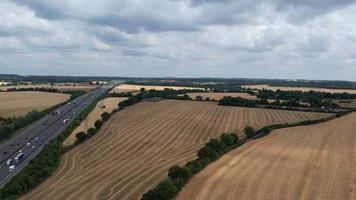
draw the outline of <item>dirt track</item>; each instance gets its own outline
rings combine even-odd
[[[272,132],[268,137],[253,141],[229,153],[205,169],[191,180],[179,195],[177,200],[193,199],[198,200],[233,200],[237,199],[246,200],[258,199],[269,200],[352,200],[356,199],[356,112],[341,118],[317,125],[282,129]]]
[[[287,111],[218,106],[214,103],[205,102],[179,101],[168,100],[155,103],[140,103],[117,113],[106,123],[97,135],[85,143],[77,147],[64,155],[59,170],[42,184],[21,199],[39,199],[43,200],[78,199],[126,199],[131,200],[140,199],[143,193],[151,188],[166,176],[168,168],[176,164],[182,164],[194,158],[198,149],[212,137],[216,137],[224,132],[231,132],[243,129],[248,124],[255,126],[259,126],[267,124],[304,120],[308,118],[316,118],[328,116],[330,114],[308,113]]]

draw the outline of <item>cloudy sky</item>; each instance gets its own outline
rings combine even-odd
[[[232,77],[325,79],[356,80],[356,0],[59,0],[0,0],[0,73],[34,74],[39,75],[92,75],[157,77],[161,76],[184,77]]]

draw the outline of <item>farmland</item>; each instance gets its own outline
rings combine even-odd
[[[68,91],[88,91],[93,89],[97,87],[96,85],[93,85],[85,83],[54,83],[53,85],[49,84],[28,84],[24,85],[8,86],[2,86],[1,85],[0,90],[6,91],[6,90],[15,88],[18,89],[36,88],[51,88],[56,89],[63,92]]]
[[[71,97],[67,94],[55,93],[41,92],[33,91],[29,92],[0,92],[0,117],[10,117],[14,115],[17,116],[23,115],[30,111],[35,109],[40,111],[66,101]]]
[[[349,200],[356,199],[356,159],[356,136],[356,112],[346,116],[315,125],[281,129],[274,131],[264,138],[252,141],[227,154],[192,178],[179,195],[178,200],[192,199],[201,200],[226,200],[240,199],[244,200],[257,199],[273,200],[286,199],[316,200],[337,199]]]
[[[238,97],[240,97],[248,99],[257,99],[257,97],[253,95],[251,95],[247,93],[217,93],[213,92],[215,93],[187,93],[187,95],[193,99],[194,99],[198,96],[202,96],[204,98],[202,99],[210,98],[212,101],[213,99],[217,101],[221,99],[225,96]]]
[[[313,91],[331,93],[345,93],[356,94],[356,90],[348,89],[329,89],[325,88],[307,87],[293,87],[279,86],[261,85],[245,85],[241,87],[255,89],[266,89],[275,91],[278,89],[282,91],[300,91],[307,92],[313,90]]]
[[[118,108],[118,103],[128,98],[115,97],[111,97],[102,100],[97,103],[96,107],[92,110],[88,116],[72,133],[64,142],[64,145],[70,145],[74,143],[76,139],[75,134],[81,131],[87,132],[88,128],[94,127],[94,124],[96,120],[101,119],[101,114],[105,112],[111,113],[114,109]]]
[[[163,90],[166,88],[177,90],[186,89],[204,89],[202,88],[189,87],[171,86],[162,86],[144,85],[136,85],[126,84],[122,84],[118,86],[111,90],[111,93],[116,92],[116,93],[127,92],[132,92],[139,91],[141,88],[145,88],[145,90],[152,90],[150,89],[159,90]]]
[[[176,164],[182,164],[195,157],[198,149],[211,138],[216,137],[225,132],[238,132],[247,125],[259,127],[269,124],[302,121],[300,120],[323,118],[331,115],[324,113],[301,112],[235,107],[223,107],[211,102],[180,101],[170,100],[165,100],[156,103],[146,102],[131,106],[113,115],[110,119],[93,138],[63,155],[59,169],[49,178],[29,193],[21,198],[24,199],[139,199],[143,193],[155,185],[166,176],[168,168]]]

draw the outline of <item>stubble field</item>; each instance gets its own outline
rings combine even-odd
[[[208,97],[212,100],[213,99],[217,101],[218,101],[224,97],[227,96],[235,97],[239,97],[247,99],[251,99],[256,100],[257,98],[256,96],[248,94],[249,93],[218,93],[212,92],[210,93],[187,93],[187,95],[193,99],[194,99],[198,96],[202,96],[204,99]]]
[[[275,91],[278,89],[282,91],[300,91],[307,92],[312,90],[315,91],[321,92],[336,93],[345,93],[356,94],[356,90],[348,89],[331,89],[325,88],[307,87],[295,87],[279,86],[261,85],[243,85],[242,87],[246,88],[257,89],[266,89]]]
[[[173,86],[163,86],[139,85],[126,84],[122,84],[114,88],[109,92],[113,93],[130,92],[140,91],[141,88],[145,88],[145,90],[163,90],[166,88],[172,89],[174,90],[191,89],[204,89],[202,88],[189,87]]]
[[[79,132],[83,131],[86,132],[89,128],[94,127],[96,120],[101,119],[101,114],[105,112],[111,113],[113,110],[118,108],[118,103],[122,101],[128,99],[124,97],[110,97],[99,101],[96,106],[90,113],[87,117],[70,135],[64,142],[63,144],[66,145],[70,145],[74,144],[76,140],[76,136],[75,135]]]
[[[139,103],[115,114],[94,137],[65,154],[58,170],[42,184],[21,199],[49,199],[53,200],[68,199],[112,199],[131,200],[140,199],[142,194],[154,186],[167,175],[167,171],[172,165],[183,164],[187,161],[195,158],[198,149],[210,139],[218,136],[225,132],[237,132],[241,130],[247,125],[258,127],[269,124],[289,122],[326,117],[330,114],[300,112],[234,107],[223,107],[211,102],[178,101],[170,100],[166,100],[154,103]]]
[[[237,199],[246,200],[256,199],[273,200],[356,200],[356,112],[337,119],[316,125],[281,129],[277,130],[264,138],[250,142],[227,154],[192,178],[179,195],[177,200],[193,199],[198,200],[233,200]]]
[[[42,92],[33,91],[29,92],[27,91],[25,92],[0,92],[0,116],[5,118],[6,117],[19,116],[24,115],[29,112],[35,109],[40,111],[66,101],[70,98],[69,94],[54,93]]]

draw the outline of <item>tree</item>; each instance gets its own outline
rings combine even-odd
[[[192,174],[195,174],[202,170],[203,167],[202,167],[201,163],[195,160],[191,161],[188,161],[186,164],[187,168],[188,167]]]
[[[143,87],[139,89],[141,90],[139,91],[144,92],[145,90],[145,88]]]
[[[174,166],[170,168],[168,172],[168,177],[169,177],[173,180],[177,178],[181,178],[184,182],[188,181],[188,180],[192,175],[191,171],[186,166],[182,167],[178,166]]]
[[[199,101],[203,101],[203,97],[201,96],[197,96],[196,95],[195,100]]]
[[[107,112],[105,112],[101,114],[101,116],[103,120],[104,121],[108,120],[110,118],[110,114]]]
[[[222,151],[223,151],[224,147],[224,146],[218,139],[214,138],[212,139],[210,139],[208,143],[206,145],[211,147],[211,149],[212,147],[214,151],[218,153]]]
[[[96,129],[100,129],[102,125],[102,121],[101,120],[97,120],[94,124],[94,125]]]
[[[238,138],[236,134],[229,134],[225,133],[221,135],[220,138],[221,144],[222,142],[225,146],[229,146],[235,144],[238,140]]]
[[[94,128],[89,128],[87,132],[88,132],[88,134],[92,136],[96,134],[96,129]]]
[[[244,132],[247,137],[247,138],[251,138],[255,136],[256,134],[255,130],[251,127],[250,126],[246,126],[248,127],[245,127]]]
[[[86,140],[86,133],[82,131],[80,132],[75,135],[77,139],[76,142],[79,143],[80,143]]]
[[[216,160],[218,157],[218,156],[217,152],[213,151],[215,150],[209,146],[205,146],[198,151],[198,155],[199,159],[205,159],[205,158],[209,160],[210,161]]]

